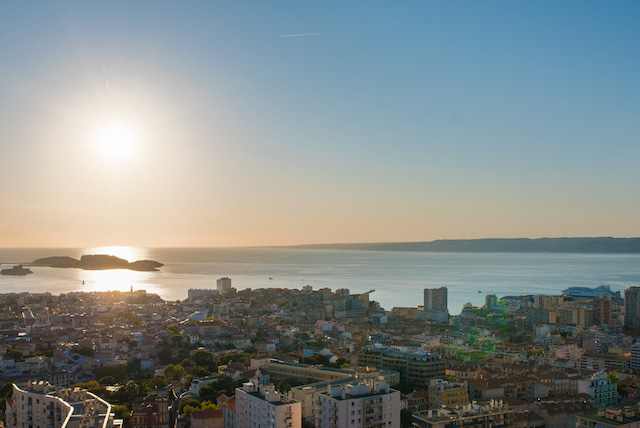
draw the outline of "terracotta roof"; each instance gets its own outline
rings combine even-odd
[[[198,410],[200,411],[195,410],[191,412],[191,418],[194,419],[208,419],[221,418],[223,417],[223,413],[222,409],[209,409],[205,410]]]
[[[236,397],[234,396],[229,399],[229,400],[222,404],[224,406],[230,409],[235,412],[236,410]]]

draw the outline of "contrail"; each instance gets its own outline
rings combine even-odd
[[[109,82],[108,81],[105,67],[106,66],[102,65],[104,77],[105,77],[105,80],[107,91],[110,92]]]
[[[281,38],[297,37],[312,36],[320,35],[323,33],[302,33],[298,34],[290,34],[280,35]]]

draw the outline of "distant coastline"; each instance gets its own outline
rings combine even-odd
[[[640,253],[640,238],[593,237],[595,238],[544,238],[532,239],[526,238],[504,239],[495,238],[459,240],[439,240],[424,242],[353,243],[343,244],[315,244],[288,246],[281,248],[300,249],[322,249],[374,251],[405,251],[428,252],[475,252],[490,253],[494,252],[543,253],[622,254],[635,254]]]

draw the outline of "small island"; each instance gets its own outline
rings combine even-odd
[[[30,269],[26,268],[25,268],[21,265],[16,265],[11,268],[0,270],[0,274],[4,275],[23,276],[33,273]]]
[[[129,262],[124,259],[109,255],[83,255],[80,260],[64,256],[57,256],[38,259],[31,263],[32,266],[60,268],[76,268],[86,270],[98,270],[125,269],[137,271],[158,271],[164,264],[150,260],[141,260],[133,262]]]

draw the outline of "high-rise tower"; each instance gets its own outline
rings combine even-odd
[[[448,312],[448,291],[447,287],[441,287],[430,289],[428,288],[424,289],[424,310],[434,310]]]
[[[640,287],[631,287],[626,289],[624,295],[624,324],[628,326],[633,326],[634,319],[640,316]]]

